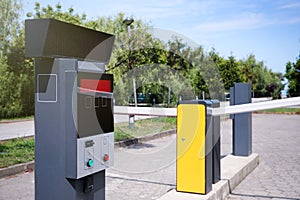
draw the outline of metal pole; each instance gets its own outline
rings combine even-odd
[[[134,66],[130,66],[128,67],[132,67],[133,73],[133,80],[132,78],[133,86],[134,100],[134,104],[136,108],[137,106],[137,101],[136,86],[135,75]],[[127,25],[128,38],[132,37],[131,36],[131,30],[130,25],[131,24]],[[131,45],[129,41],[129,51],[130,52],[131,52]],[[131,65],[131,62],[129,61],[129,65]],[[129,54],[129,58],[130,60],[130,53],[129,52]]]
[[[254,66],[256,65],[252,64],[252,98],[254,98],[254,87],[253,82],[254,70]]]
[[[133,72],[133,76],[132,81],[133,86],[134,102],[135,107],[137,107],[137,101],[136,86],[135,75],[134,68],[135,67],[131,66],[130,56],[131,50],[131,45],[129,40],[129,55],[128,60],[129,68],[132,68]],[[131,34],[131,30],[130,25],[135,21],[132,19],[126,19],[122,22],[125,23],[127,26],[127,30],[128,38],[130,39]],[[134,128],[134,124],[135,118],[134,120],[135,116],[133,115],[129,115],[129,128]]]

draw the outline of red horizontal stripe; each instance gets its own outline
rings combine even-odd
[[[91,90],[102,92],[112,92],[111,89],[111,81],[109,80],[102,80],[86,79],[81,79],[80,82],[80,88]],[[84,92],[84,90],[79,91],[82,92]]]

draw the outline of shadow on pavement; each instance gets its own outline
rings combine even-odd
[[[158,182],[154,181],[146,180],[139,179],[129,178],[119,177],[108,175],[105,177],[113,179],[118,179],[128,181],[136,182],[147,183],[152,184],[163,185],[167,186],[176,187],[176,185],[175,184],[167,183]]]
[[[153,148],[156,146],[152,144],[142,143],[136,143],[138,144],[134,144],[126,147],[128,149],[142,149],[149,148]]]

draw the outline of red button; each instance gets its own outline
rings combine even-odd
[[[104,160],[106,163],[109,159],[109,156],[110,155],[106,154],[104,156]]]

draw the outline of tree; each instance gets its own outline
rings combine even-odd
[[[5,0],[0,2],[1,9],[0,18],[1,43],[2,45],[0,51],[1,55],[0,62],[0,89],[1,93],[0,100],[0,118],[4,117],[7,118],[32,115],[34,112],[34,80],[33,63],[32,59],[25,58],[25,35],[24,24],[18,22],[19,13],[22,8],[21,1],[15,0]],[[41,8],[39,3],[36,3],[35,10],[36,12],[34,18],[46,17],[61,18],[70,22],[80,24],[84,19],[84,14],[80,17],[77,15],[73,15],[73,10],[71,9],[67,12],[60,12],[61,7],[58,3],[55,10],[50,6],[45,8]],[[29,12],[28,16],[33,16]]]
[[[207,56],[201,46],[197,48],[191,48],[180,39],[175,37],[165,43],[154,37],[150,34],[151,26],[141,20],[136,20],[131,26],[132,34],[128,37],[126,26],[123,22],[124,14],[120,13],[112,17],[102,17],[88,21],[86,14],[75,14],[73,7],[63,11],[60,3],[53,7],[49,5],[43,7],[37,2],[33,13],[27,13],[29,18],[52,18],[100,31],[116,35],[115,45],[110,62],[107,66],[107,72],[114,74],[115,89],[117,96],[115,96],[117,105],[127,105],[133,90],[131,86],[132,72],[135,72],[137,86],[136,91],[146,94],[156,95],[157,100],[169,106],[176,105],[179,95],[187,99],[195,98],[195,94],[200,96],[203,90],[208,98],[223,99],[224,91],[229,89],[234,82],[251,82],[255,91],[258,95],[273,95],[278,92],[281,87],[278,75],[267,69],[262,62],[257,62],[254,55],[250,55],[246,60],[238,61],[232,56],[225,59],[213,50]],[[33,85],[34,80],[33,69],[33,63],[31,59],[26,59],[24,55],[24,25],[18,23],[18,14],[21,8],[20,0],[5,0],[0,2],[1,8],[0,34],[1,32],[0,83],[1,96],[0,117],[29,115],[33,113],[34,98]],[[296,84],[291,80],[291,87]],[[290,77],[296,76],[291,72]],[[290,63],[292,69],[294,64]]]
[[[20,0],[1,0],[0,3],[0,56],[1,58],[6,55],[9,44],[11,38],[14,37],[20,28],[19,23],[19,18],[20,12],[22,8],[22,4]]]
[[[160,41],[152,37],[149,32],[150,26],[140,20],[137,20],[131,25],[132,33],[129,38],[127,34],[127,28],[123,21],[125,16],[122,12],[112,17],[103,17],[93,20],[87,20],[85,14],[81,15],[75,14],[73,9],[69,8],[66,12],[62,11],[62,6],[58,3],[54,9],[49,5],[46,7],[41,7],[39,3],[36,3],[34,13],[28,13],[28,17],[39,18],[52,18],[75,24],[79,25],[99,31],[110,33],[116,36],[114,47],[110,62],[107,66],[106,71],[114,74],[114,82],[116,83],[122,80],[126,73],[147,64],[154,63],[160,64],[165,63],[165,58],[162,50],[164,47]],[[128,97],[132,93],[125,89],[130,87],[129,84],[120,83],[116,89],[118,92],[118,97],[116,97],[116,104],[121,105],[128,104]],[[132,79],[132,77],[127,77],[127,79]],[[141,89],[137,88],[137,90],[144,90],[146,89]],[[153,73],[150,70],[149,73]]]
[[[223,81],[225,90],[229,91],[231,86],[232,87],[234,83],[242,82],[241,81],[241,75],[240,69],[238,65],[239,64],[235,59],[233,56],[231,56],[227,58],[229,59],[220,59],[217,65],[218,65],[219,70]]]
[[[8,71],[12,73],[14,77],[14,81],[20,83],[19,93],[21,112],[20,110],[19,116],[26,116],[34,114],[34,70],[33,63],[32,59],[25,58],[25,33],[23,28],[18,33],[16,37],[13,38],[8,49],[7,57]]]
[[[295,97],[296,96],[300,96],[300,55],[299,55],[296,60],[297,61],[293,63],[289,61],[286,65],[286,71],[285,78],[287,78],[288,82],[288,92],[289,96]]]
[[[265,66],[264,62],[256,60],[255,55],[251,54],[244,60],[239,60],[239,64],[241,68],[241,79],[243,82],[247,82],[252,84],[253,91],[255,97],[269,97],[278,98],[280,97],[280,93],[283,87],[283,85],[281,82],[280,76],[277,74],[273,72]]]
[[[0,89],[1,93],[0,98],[0,118],[6,118],[22,116],[26,112],[25,110],[29,109],[33,112],[33,105],[32,101],[25,103],[24,100],[33,99],[33,74],[28,65],[24,61],[24,33],[22,24],[19,23],[19,14],[22,8],[21,0],[4,0],[0,2]]]
[[[21,111],[20,94],[19,89],[20,91],[20,84],[19,82],[15,80],[14,76],[15,75],[7,70],[8,66],[7,64],[1,63],[0,64],[0,119],[3,118],[8,118],[17,117]]]
[[[40,3],[36,2],[35,4],[35,8],[34,9],[35,13],[30,13],[32,12],[27,13],[27,17],[31,18],[31,17],[36,19],[41,18],[51,18],[67,22],[77,25],[83,25],[86,20],[86,14],[83,13],[81,16],[79,14],[75,14],[74,11],[74,9],[72,7],[67,10],[69,11],[62,11],[62,6],[60,3],[56,4],[55,9],[52,6],[48,5],[46,7],[42,7],[41,8]]]

